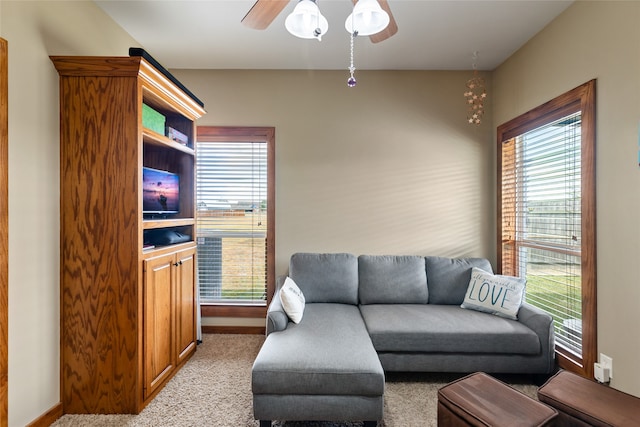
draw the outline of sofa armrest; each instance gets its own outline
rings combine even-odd
[[[553,372],[555,361],[555,337],[553,319],[551,315],[539,308],[525,302],[522,305],[518,313],[518,321],[534,331],[539,337],[541,346],[542,354],[548,355],[548,373]]]
[[[266,323],[266,335],[268,336],[271,332],[280,331],[286,329],[289,321],[289,319],[282,305],[279,291],[284,283],[286,276],[279,276],[276,281],[276,288],[271,302],[267,310]]]

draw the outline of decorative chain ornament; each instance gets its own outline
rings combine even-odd
[[[478,52],[476,51],[473,56],[473,77],[467,81],[466,86],[469,90],[465,91],[464,94],[468,107],[468,114],[467,120],[469,124],[473,124],[480,125],[484,112],[484,107],[483,103],[487,96],[485,88],[485,83],[483,78],[478,76],[477,63]]]
[[[354,62],[354,39],[357,35],[357,31],[350,34],[350,67],[349,65],[350,76],[347,81],[347,85],[351,88],[356,86],[357,82],[354,76],[355,69]]]

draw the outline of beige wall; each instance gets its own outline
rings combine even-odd
[[[440,254],[450,256],[474,255],[493,256],[493,201],[483,196],[491,192],[494,172],[487,164],[492,162],[492,130],[489,125],[471,126],[466,123],[466,106],[462,95],[470,72],[356,72],[358,87],[349,89],[346,85],[347,71],[275,71],[173,70],[174,74],[206,103],[207,114],[197,124],[206,125],[276,126],[276,274],[285,274],[290,255],[297,251],[347,251],[357,254]]]
[[[640,370],[638,364],[640,349],[640,311],[638,305],[640,297],[640,171],[638,164],[640,109],[639,95],[640,91],[640,2],[622,2],[610,1],[594,2],[580,1],[571,6],[558,18],[496,70],[494,74],[494,127],[593,78],[597,78],[597,207],[598,343],[599,351],[613,357],[614,376],[612,386],[640,397]]]
[[[138,44],[93,3],[84,1],[11,1],[1,0],[0,35],[9,42],[9,411],[9,426],[23,426],[40,416],[60,401],[59,390],[59,139],[58,77],[48,55],[127,55],[129,47]]]
[[[356,71],[358,86],[347,88],[348,71],[275,71],[173,70],[174,74],[203,101],[208,112],[197,124],[206,125],[276,126],[276,274],[286,274],[289,256],[296,251],[350,252],[356,254],[406,254],[495,257],[493,203],[494,174],[491,114],[487,112],[486,123],[476,126],[467,124],[464,91],[470,72],[408,72]],[[204,324],[229,324],[225,319],[205,319]]]

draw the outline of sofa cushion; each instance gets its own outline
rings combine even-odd
[[[377,256],[361,255],[358,259],[359,285],[359,299],[361,304],[394,303],[405,303],[409,304],[416,303],[426,304],[428,300],[427,282],[424,257],[415,256]]]
[[[305,297],[306,303],[343,303],[356,305],[358,301],[358,272],[357,259],[354,255],[343,253],[329,254],[307,253],[296,253],[291,256],[289,270],[289,275],[301,290]]]
[[[272,333],[267,337],[255,360],[252,371],[252,390],[254,394],[299,395],[346,395],[381,396],[384,391],[384,373],[376,352],[369,337],[358,308],[352,305],[315,303],[306,305],[304,317],[298,325],[290,323],[286,330]]]
[[[440,304],[459,305],[463,302],[470,280],[472,267],[477,267],[488,272],[493,272],[491,265],[487,259],[481,258],[448,258],[444,257],[426,256],[426,267],[427,281],[429,296],[429,304]]]
[[[541,344],[536,333],[519,322],[476,311],[462,309],[458,306],[449,305],[391,304],[361,305],[360,309],[376,351],[381,352],[471,353],[540,354]]]
[[[516,320],[518,312],[523,301],[526,281],[524,278],[500,275],[495,275],[474,267],[472,270],[471,278],[466,295],[461,307],[485,312],[510,319]]]

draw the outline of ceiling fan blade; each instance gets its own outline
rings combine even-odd
[[[290,0],[257,0],[256,2],[241,21],[245,25],[253,29],[262,30],[266,29],[271,23],[288,4]]]
[[[375,34],[369,36],[371,41],[374,43],[377,43],[385,40],[397,33],[398,29],[397,24],[393,15],[391,11],[387,0],[378,0],[379,3],[383,10],[387,12],[390,18],[390,21],[387,27],[383,30]]]

